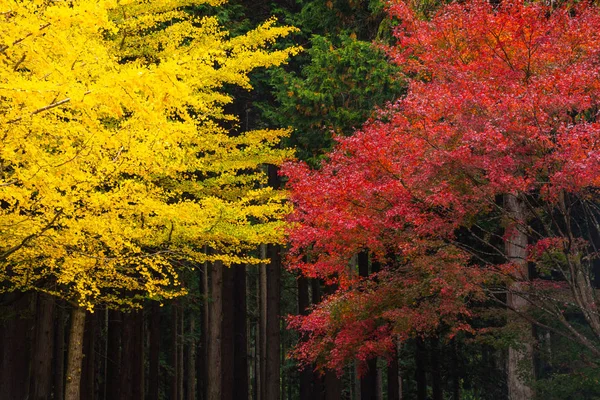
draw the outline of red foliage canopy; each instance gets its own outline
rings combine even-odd
[[[482,283],[499,269],[485,267],[463,246],[457,246],[456,230],[472,226],[479,217],[500,207],[495,200],[501,194],[535,194],[539,200],[552,206],[566,193],[589,198],[600,185],[600,35],[600,9],[587,3],[554,9],[537,2],[507,1],[497,6],[478,0],[461,2],[442,7],[429,21],[420,20],[404,2],[391,3],[388,13],[400,22],[395,33],[398,44],[387,49],[391,61],[403,67],[410,81],[408,96],[382,110],[378,119],[368,123],[351,137],[338,139],[337,146],[320,170],[312,170],[303,163],[291,163],[284,167],[295,208],[292,217],[290,266],[312,277],[321,277],[340,284],[340,289],[308,316],[293,319],[292,326],[304,332],[309,339],[298,347],[296,355],[306,361],[318,360],[321,366],[338,368],[355,356],[362,360],[391,350],[394,339],[441,328],[466,329],[469,299],[482,297]],[[351,266],[352,256],[367,248],[387,269],[377,278],[359,284]]]

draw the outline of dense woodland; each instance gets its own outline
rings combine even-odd
[[[600,299],[600,7],[588,2],[389,0],[227,0],[57,0],[0,0],[0,400],[405,400],[600,399]]]

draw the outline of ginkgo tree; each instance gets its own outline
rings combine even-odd
[[[312,276],[321,276],[342,283],[340,291],[306,317],[297,318],[293,323],[310,338],[296,350],[299,358],[338,368],[354,356],[362,360],[392,350],[394,340],[402,340],[411,335],[466,330],[473,310],[467,305],[485,295],[544,330],[575,341],[596,358],[600,353],[599,307],[594,280],[594,266],[598,259],[600,161],[598,120],[600,79],[600,15],[597,6],[586,3],[553,8],[537,2],[505,1],[498,5],[477,0],[444,5],[426,21],[404,2],[391,2],[388,12],[399,20],[395,33],[398,43],[387,50],[391,61],[402,66],[410,82],[407,97],[381,110],[380,116],[351,137],[339,139],[337,147],[318,171],[297,163],[285,167],[296,208],[291,218],[292,264]],[[534,394],[517,372],[518,364],[532,364],[527,338],[523,338],[525,351],[510,347],[508,369],[510,398],[529,399]],[[352,270],[352,256],[368,248],[375,260],[388,268],[370,281],[357,282]],[[334,348],[334,357],[320,358]]]
[[[255,68],[281,64],[298,49],[273,50],[275,39],[288,34],[293,28],[276,26],[273,19],[240,37],[230,38],[215,19],[187,14],[185,7],[198,1],[16,1],[0,1],[0,95],[2,102],[0,109],[0,276],[3,290],[39,290],[68,300],[74,305],[67,385],[67,399],[78,398],[77,364],[81,362],[81,337],[86,309],[93,310],[98,303],[116,307],[136,306],[143,298],[167,299],[182,294],[173,260],[185,258],[198,261],[257,262],[243,252],[262,243],[282,242],[281,218],[288,210],[282,193],[265,187],[264,164],[279,164],[290,153],[276,148],[285,130],[261,130],[230,135],[220,121],[236,121],[223,107],[233,100],[221,88],[228,83],[250,89],[248,73]],[[205,245],[214,249],[210,256],[200,251]],[[204,2],[216,6],[223,1],[211,0]]]

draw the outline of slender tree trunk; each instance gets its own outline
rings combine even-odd
[[[144,400],[145,396],[145,345],[145,319],[143,310],[137,310],[133,313],[134,323],[134,339],[132,345],[133,354],[131,356],[133,360],[132,395],[132,400]]]
[[[55,342],[54,349],[55,347],[54,366],[54,400],[64,400],[64,385],[65,353],[65,323],[67,315],[64,310],[63,304],[59,302],[56,312]]]
[[[81,375],[83,355],[83,344],[86,314],[85,309],[78,307],[74,307],[71,314],[67,364],[65,392],[65,400],[80,400],[80,393]]]
[[[341,400],[342,390],[342,384],[341,379],[337,377],[336,373],[333,371],[327,371],[324,378],[325,384],[325,400]]]
[[[321,400],[325,399],[325,389],[323,376],[316,372],[314,372],[313,375],[314,388],[313,392],[315,400]],[[317,279],[311,280],[312,300],[313,304],[316,304],[320,303],[322,295],[321,282]]]
[[[299,400],[311,400],[315,397],[312,391],[312,384],[313,374],[310,367],[305,367],[300,371],[299,384]],[[298,315],[307,315],[309,307],[309,283],[308,279],[302,276],[297,277],[298,291]],[[303,337],[300,337],[300,341],[307,340]]]
[[[159,400],[159,388],[160,366],[160,306],[157,302],[153,302],[151,306],[150,325],[149,361],[149,371],[148,400]]]
[[[201,348],[199,352],[200,356],[198,365],[198,390],[200,400],[207,400],[208,396],[208,360],[209,338],[209,325],[210,327],[209,314],[210,304],[209,300],[210,296],[209,283],[209,263],[205,262],[202,270],[200,274],[201,280],[201,285],[203,297],[201,305],[201,317],[200,342]]]
[[[459,365],[458,354],[458,344],[455,338],[451,342],[451,361],[452,377],[452,382],[453,400],[457,400],[460,399],[460,387],[461,373]]]
[[[55,300],[51,296],[41,293],[37,297],[35,337],[33,345],[32,358],[32,375],[30,393],[31,400],[46,400],[52,391],[52,366],[54,347],[54,320]]]
[[[135,347],[134,343],[135,337],[135,319],[133,313],[128,312],[122,314],[122,335],[121,339],[122,349],[121,370],[119,383],[121,394],[121,398],[134,400],[133,397],[133,389],[134,363],[133,354]]]
[[[267,265],[266,262],[259,266],[259,315],[259,335],[258,339],[260,344],[259,349],[259,372],[259,388],[260,390],[258,400],[266,400],[266,360],[267,336],[267,306],[268,302],[267,295]],[[266,245],[261,245],[260,247],[261,259],[266,260],[267,256]]]
[[[108,337],[108,377],[107,400],[117,399],[121,398],[120,384],[122,351],[121,350],[122,316],[121,311],[109,310]]]
[[[222,387],[221,400],[233,400],[234,385],[238,385],[234,380],[234,316],[235,312],[234,297],[234,274],[233,267],[224,267],[222,277],[223,277],[222,294],[222,331],[221,335],[222,339],[221,344],[222,351],[221,355],[222,363],[222,372],[221,376],[222,382]]]
[[[387,390],[388,400],[400,400],[401,395],[400,389],[401,385],[400,376],[398,357],[399,356],[398,351],[394,351],[392,358],[388,365],[387,370]]]
[[[267,250],[269,258],[269,262],[267,265],[267,316],[266,336],[267,340],[266,355],[265,394],[265,400],[278,400],[280,391],[280,360],[279,356],[280,348],[280,290],[281,268],[281,246],[277,245],[268,245]]]
[[[246,265],[237,265],[233,267],[234,279],[234,286],[233,290],[234,298],[234,356],[234,387],[233,400],[241,399],[240,400],[248,399],[249,393],[248,354],[247,316],[246,291]]]
[[[178,352],[179,334],[178,336],[179,330],[178,328],[179,324],[179,308],[176,300],[172,305],[172,318],[171,323],[172,339],[171,337],[172,343],[171,364],[173,371],[173,375],[171,378],[171,400],[179,400],[179,395],[178,391],[179,387],[178,383],[179,383],[178,375],[179,371],[179,350]]]
[[[222,396],[222,322],[222,303],[223,265],[221,261],[215,261],[211,267],[211,301],[209,309],[210,314],[209,319],[209,333],[210,341],[208,351],[208,363],[209,367],[208,376],[208,400],[221,400]]]
[[[178,354],[177,365],[178,372],[177,373],[178,400],[184,400],[184,346],[185,342],[184,319],[185,314],[184,309],[180,302],[179,306],[178,323],[178,345],[177,350]]]
[[[415,378],[417,385],[417,400],[426,400],[427,396],[426,367],[426,350],[422,338],[416,338],[416,346],[415,359],[416,365]]]
[[[196,343],[194,338],[195,336],[195,327],[196,321],[194,313],[192,312],[189,317],[189,335],[187,349],[187,365],[186,394],[186,400],[196,400]]]
[[[95,400],[96,396],[95,383],[96,372],[95,357],[96,324],[97,312],[89,315],[86,319],[85,324],[83,350],[84,351],[81,384],[81,396],[86,400]]]
[[[367,362],[367,371],[364,376],[361,377],[360,385],[361,389],[361,393],[360,400],[377,400],[377,359],[372,359]]]
[[[514,195],[505,195],[504,206],[514,226],[507,236],[505,247],[507,258],[510,262],[519,266],[517,281],[510,286],[507,301],[509,307],[519,312],[525,312],[528,307],[527,301],[517,293],[525,291],[525,285],[521,282],[530,278],[527,263],[527,249],[528,239],[525,232],[526,214],[525,205],[521,199]],[[511,346],[508,351],[507,371],[509,400],[529,400],[533,398],[533,392],[524,379],[523,375],[533,376],[533,364],[532,329],[530,324],[518,318],[513,318],[508,324],[515,325],[515,329],[525,333],[522,343],[518,346]]]
[[[438,338],[433,338],[429,340],[431,345],[430,354],[431,365],[432,379],[432,388],[433,400],[443,400],[442,380],[441,371],[440,358],[439,353],[440,351]]]

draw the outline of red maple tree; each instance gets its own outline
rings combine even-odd
[[[524,308],[512,307],[532,322],[575,340],[599,356],[600,321],[592,274],[600,228],[600,203],[597,196],[600,183],[600,10],[587,2],[555,8],[539,3],[507,1],[496,6],[480,0],[470,0],[441,7],[429,20],[420,19],[404,2],[391,2],[388,12],[399,21],[395,34],[398,43],[387,49],[391,61],[403,67],[410,84],[407,96],[381,110],[378,120],[371,121],[349,138],[339,138],[336,148],[317,171],[301,163],[290,163],[284,168],[295,209],[292,215],[290,266],[311,277],[320,277],[339,284],[339,289],[308,316],[293,318],[291,326],[304,332],[308,339],[296,348],[296,357],[330,368],[339,368],[354,357],[363,360],[393,350],[394,341],[419,333],[443,330],[450,333],[469,328],[470,303],[488,296],[499,301],[498,293],[519,296],[530,306],[542,311],[542,318],[533,318]],[[353,256],[367,249],[386,268],[369,279],[360,279],[354,272]],[[524,257],[509,254],[504,246],[520,234],[527,241],[526,260],[537,267],[534,280],[528,279]],[[592,333],[581,332],[563,314],[567,306],[584,315]],[[523,211],[519,217],[499,200],[508,196],[519,200]]]

